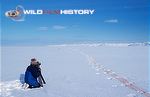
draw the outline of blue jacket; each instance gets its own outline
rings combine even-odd
[[[39,84],[37,78],[40,76],[41,72],[40,68],[36,66],[31,65],[29,66],[28,67],[25,73],[25,83],[29,84],[29,86],[35,87],[39,86]]]

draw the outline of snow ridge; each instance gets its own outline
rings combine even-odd
[[[22,85],[19,80],[14,80],[14,81],[0,82],[0,89],[1,87],[0,91],[0,95],[3,97],[14,97],[12,96],[11,95],[12,91],[17,90],[21,90],[22,89]]]

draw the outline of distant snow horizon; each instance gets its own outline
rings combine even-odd
[[[7,46],[5,47],[10,46],[82,46],[80,45],[85,46],[150,46],[150,42],[77,42],[73,43],[52,43],[40,45],[35,45],[37,44],[33,45],[16,45],[18,44],[14,45],[1,45],[1,47],[3,47]]]
[[[62,44],[54,45],[56,44],[50,45],[48,46],[54,46],[52,45],[57,46],[150,46],[150,42],[127,42],[129,43],[125,42],[101,42],[97,43],[78,43],[66,44]]]

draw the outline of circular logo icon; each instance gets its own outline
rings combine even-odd
[[[24,11],[24,10],[23,6],[19,5],[18,5],[15,10],[10,10],[6,12],[5,11],[5,16],[10,18],[15,21],[24,21],[25,16]]]

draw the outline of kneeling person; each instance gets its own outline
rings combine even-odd
[[[41,73],[41,68],[40,67],[41,63],[39,63],[34,57],[32,60],[31,58],[31,63],[27,68],[25,74],[25,83],[29,85],[28,89],[29,88],[36,88],[43,87],[43,83],[44,85],[45,83],[44,79]]]

